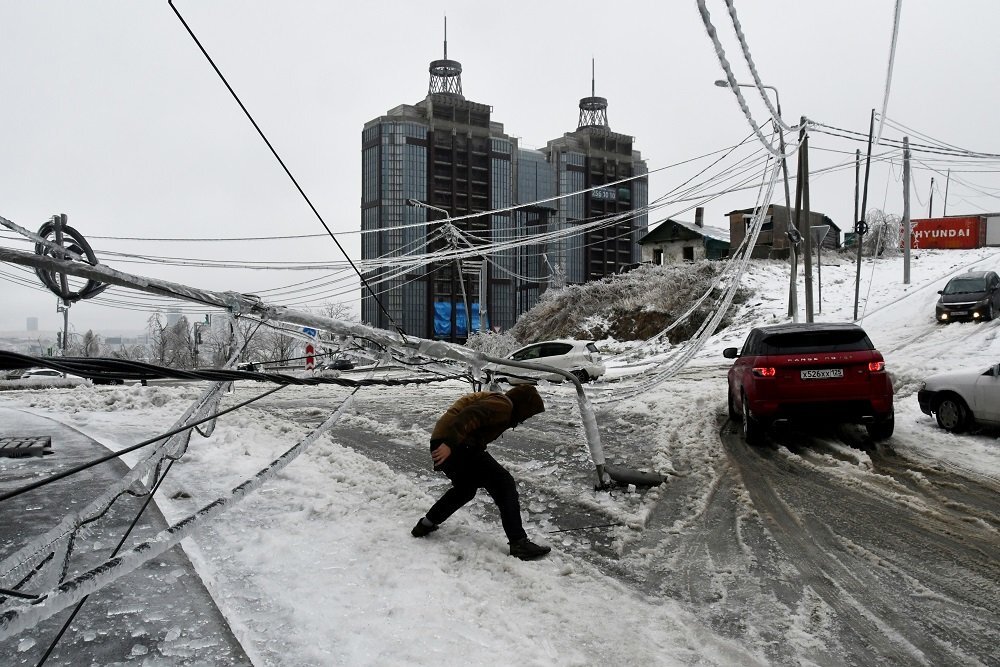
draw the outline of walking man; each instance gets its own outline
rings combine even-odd
[[[544,411],[544,403],[534,385],[516,385],[507,392],[474,392],[459,398],[437,422],[432,433],[430,445],[434,469],[444,472],[453,484],[411,530],[413,537],[423,537],[434,531],[457,510],[473,499],[480,487],[487,491],[499,510],[503,527],[510,545],[510,555],[525,560],[540,558],[550,552],[551,547],[536,545],[528,539],[521,520],[519,498],[515,481],[508,471],[486,451],[487,444],[498,438],[503,432]]]

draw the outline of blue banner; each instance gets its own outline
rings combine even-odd
[[[435,302],[434,307],[434,336],[439,337],[450,337],[452,330],[451,324],[453,304],[446,302]],[[455,328],[456,336],[463,337],[468,336],[468,324],[464,304],[457,301],[454,305]],[[471,305],[472,313],[472,331],[478,331],[480,318],[479,313],[479,303],[474,301]]]

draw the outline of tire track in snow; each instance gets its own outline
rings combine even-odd
[[[742,476],[755,508],[765,516],[774,538],[818,594],[836,611],[837,617],[856,638],[842,637],[842,643],[852,655],[858,645],[871,642],[877,656],[899,663],[946,664],[979,660],[988,663],[1000,636],[1000,604],[995,595],[1000,577],[1000,563],[994,558],[1000,543],[995,530],[967,515],[959,517],[953,513],[960,510],[923,495],[914,497],[903,484],[875,472],[864,461],[824,454],[825,443],[799,447],[799,454],[785,449],[749,449],[737,435],[723,433],[723,443]],[[854,661],[864,665],[865,660],[859,654]]]

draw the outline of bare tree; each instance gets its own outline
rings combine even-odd
[[[95,334],[92,330],[88,330],[82,337],[82,356],[87,357],[94,357],[99,356],[100,352],[101,338],[98,334]]]
[[[160,312],[155,312],[147,319],[147,329],[149,341],[150,358],[153,363],[157,363],[161,365],[166,365],[167,355],[168,338],[165,325]]]
[[[289,358],[293,356],[298,344],[296,339],[280,330],[271,328],[263,338],[268,361],[281,361]]]
[[[256,321],[243,318],[236,318],[234,322],[226,323],[221,326],[216,325],[202,330],[201,345],[208,350],[213,367],[223,367],[237,350],[241,353],[237,361],[259,361],[264,359],[262,350],[266,348],[264,338],[258,334],[260,323]]]
[[[124,343],[115,349],[107,348],[104,354],[111,357],[125,360],[142,361],[145,359],[146,353],[144,346],[140,345],[125,345]]]
[[[182,315],[176,323],[165,330],[166,346],[166,365],[176,368],[192,368],[194,364],[194,342],[191,328],[186,317]]]
[[[868,227],[867,233],[863,236],[862,247],[863,254],[874,257],[886,254],[896,254],[900,252],[903,232],[900,215],[890,214],[878,209],[871,209],[866,216]]]
[[[359,321],[358,316],[353,312],[348,304],[343,302],[326,301],[322,303],[319,309],[321,314],[331,319],[348,322],[355,322]]]

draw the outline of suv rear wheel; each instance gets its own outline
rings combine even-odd
[[[590,377],[588,371],[582,369],[572,371],[572,374],[582,383],[586,383],[590,381]]]
[[[886,440],[890,438],[894,431],[894,415],[887,419],[866,426],[867,432],[872,440],[877,442]]]
[[[764,427],[759,421],[752,417],[749,407],[749,403],[744,392],[742,396],[742,414],[743,432],[744,438],[748,445],[756,446],[763,442],[764,434]]]

